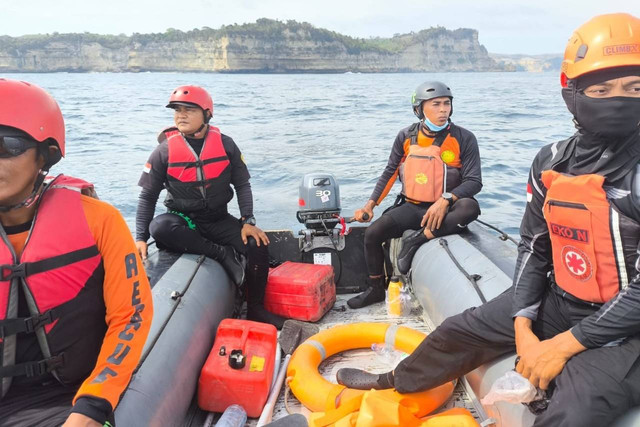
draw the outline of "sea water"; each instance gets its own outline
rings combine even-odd
[[[570,136],[574,131],[570,116],[561,98],[558,72],[537,73],[290,74],[286,75],[174,73],[4,74],[8,78],[21,79],[38,84],[53,94],[60,104],[67,126],[67,157],[51,171],[77,176],[95,183],[99,196],[118,207],[133,231],[139,189],[137,182],[148,156],[156,146],[159,132],[172,124],[172,111],[165,108],[171,91],[179,85],[196,84],[205,87],[213,96],[215,107],[212,123],[236,141],[250,170],[256,217],[263,229],[301,229],[295,217],[298,201],[298,186],[305,172],[333,173],[340,185],[343,214],[348,215],[367,201],[387,161],[393,141],[399,130],[415,121],[410,102],[412,91],[424,80],[441,80],[451,86],[454,96],[452,121],[476,134],[480,149],[484,187],[478,195],[483,219],[516,235],[526,202],[526,182],[530,165],[536,153],[542,146]],[[396,184],[376,215],[392,203],[401,186]],[[237,202],[230,202],[231,213],[238,214]],[[160,198],[157,211],[163,210]]]

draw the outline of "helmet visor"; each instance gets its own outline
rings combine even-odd
[[[34,148],[38,146],[38,142],[29,137],[19,136],[0,136],[0,158],[7,158],[19,156],[31,148]]]
[[[166,108],[169,108],[174,109],[179,106],[193,107],[203,109],[199,105],[191,102],[177,101],[173,101],[166,105]]]

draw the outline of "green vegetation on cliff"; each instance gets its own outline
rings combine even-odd
[[[485,48],[479,44],[477,31],[470,29],[448,30],[440,26],[387,38],[355,38],[317,27],[305,22],[259,19],[255,23],[226,25],[216,29],[207,27],[185,31],[169,28],[164,33],[105,35],[88,33],[32,35],[17,37],[0,36],[0,72],[110,71],[115,72],[162,71],[245,72],[270,73],[309,72],[422,72],[445,71],[501,71],[505,67],[490,58]]]
[[[367,39],[350,37],[336,32],[316,27],[306,22],[298,22],[293,20],[283,21],[262,18],[253,23],[225,25],[218,29],[206,27],[185,32],[171,28],[162,33],[153,33],[145,34],[135,33],[130,37],[123,34],[117,35],[103,35],[91,33],[62,33],[27,35],[19,37],[0,36],[0,50],[17,49],[43,49],[51,43],[84,44],[96,43],[110,49],[126,48],[134,44],[146,45],[151,43],[203,41],[218,39],[223,36],[231,36],[253,38],[265,41],[306,40],[319,43],[339,43],[344,45],[350,54],[357,54],[363,51],[376,51],[382,53],[398,53],[416,41],[424,41],[441,35],[448,34],[462,39],[476,32],[470,29],[459,29],[451,32],[443,27],[433,27],[416,33],[398,34],[391,38],[376,37]]]

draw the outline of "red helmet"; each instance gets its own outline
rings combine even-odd
[[[185,86],[181,86],[175,89],[171,94],[167,108],[172,108],[176,105],[198,106],[205,111],[209,111],[211,116],[213,113],[213,102],[211,97],[207,91],[199,86],[191,85],[187,85]]]
[[[50,139],[54,140],[60,150],[60,155],[65,156],[65,129],[64,120],[60,109],[54,98],[41,88],[28,82],[0,78],[0,126],[7,126],[16,128],[26,133],[40,143]]]

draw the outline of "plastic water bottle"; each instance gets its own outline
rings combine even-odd
[[[397,276],[393,276],[390,280],[387,291],[387,302],[388,314],[391,316],[399,316],[403,314],[403,309],[401,296],[402,288],[402,284]]]
[[[217,423],[215,427],[243,427],[247,420],[247,414],[243,407],[237,404],[233,404],[226,408],[226,409]]]

